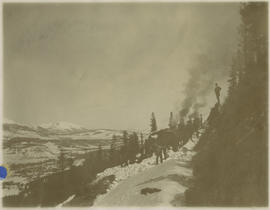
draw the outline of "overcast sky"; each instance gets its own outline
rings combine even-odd
[[[239,23],[238,4],[232,3],[139,3],[59,4],[13,4],[4,4],[4,117],[21,123],[36,124],[61,121],[71,122],[92,128],[145,129],[149,127],[151,112],[155,112],[159,128],[167,126],[169,114],[183,96],[182,92],[188,77],[188,69],[193,65],[196,54],[207,54],[221,68],[227,68],[237,40],[237,27]]]

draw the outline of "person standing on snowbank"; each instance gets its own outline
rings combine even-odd
[[[156,156],[156,164],[160,163],[159,162],[159,159],[161,164],[163,161],[162,152],[163,150],[161,145],[159,145],[156,141],[154,144],[154,152]]]
[[[220,98],[221,86],[220,88],[216,82],[215,87],[215,92],[218,104],[220,104]]]

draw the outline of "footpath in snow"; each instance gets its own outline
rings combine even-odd
[[[169,151],[169,158],[161,164],[157,165],[155,163],[155,154],[150,158],[146,159],[140,163],[130,165],[123,168],[119,166],[107,169],[98,175],[98,179],[111,175],[115,175],[116,178],[107,193],[102,195],[98,196],[94,203],[94,206],[173,206],[184,206],[184,192],[190,185],[192,181],[192,169],[190,166],[190,161],[195,153],[193,149],[198,140],[194,135],[193,141],[189,140],[178,152]]]

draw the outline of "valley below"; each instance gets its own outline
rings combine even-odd
[[[26,189],[28,184],[36,180],[39,180],[50,175],[70,170],[71,168],[78,167],[82,167],[91,156],[92,153],[101,149],[104,151],[108,150],[112,141],[112,136],[116,136],[116,146],[119,147],[122,143],[120,138],[123,131],[107,129],[87,129],[69,124],[65,123],[64,125],[60,123],[42,127],[30,127],[25,125],[21,125],[13,122],[9,122],[3,124],[3,163],[8,169],[8,176],[3,182],[3,197],[10,196],[14,196]]]

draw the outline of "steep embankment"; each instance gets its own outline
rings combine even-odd
[[[194,161],[194,168],[195,184],[194,188],[187,193],[187,198],[189,205],[198,206],[268,206],[268,200],[268,102],[268,50],[267,46],[268,38],[268,5],[264,2],[251,2],[241,4],[240,11],[241,19],[241,23],[239,27],[239,42],[237,52],[233,59],[230,73],[228,95],[224,104],[216,106],[212,110],[208,119],[208,127],[200,140],[198,147],[198,153]]]

